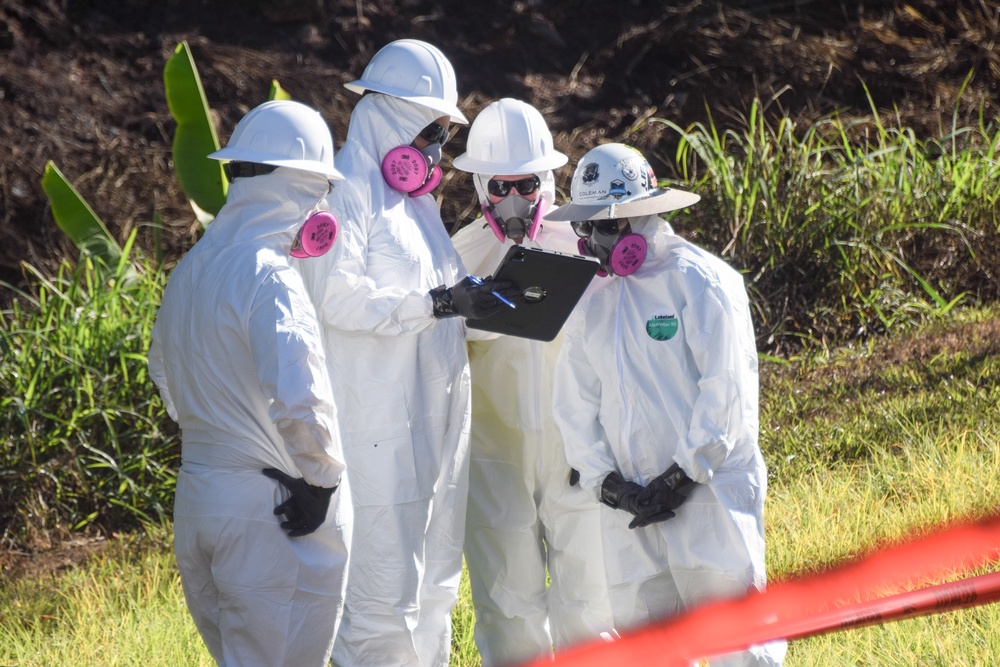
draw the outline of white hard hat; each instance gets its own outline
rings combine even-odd
[[[345,84],[346,88],[357,93],[372,91],[398,97],[433,109],[451,117],[452,122],[464,124],[468,122],[457,106],[458,98],[455,73],[451,64],[440,50],[428,43],[412,39],[401,39],[387,44],[374,55],[364,71],[361,79]]]
[[[467,151],[453,160],[453,167],[463,171],[482,174],[522,174],[535,173],[555,169],[568,163],[568,156],[554,149],[552,136],[541,113],[531,105],[517,99],[505,98],[490,104],[480,112],[470,127],[467,142]]]
[[[619,143],[609,143],[591,149],[578,162],[571,183],[571,201],[545,216],[546,220],[579,221],[635,217],[661,213],[686,207],[698,202],[701,196],[690,192],[669,188],[659,188],[654,174],[646,159],[635,148]]]
[[[211,159],[247,162],[285,167],[322,174],[331,179],[344,179],[343,175],[334,167],[334,143],[328,126],[318,111],[302,103],[286,100],[274,100],[262,104],[254,108],[239,121],[227,146],[209,155]]]

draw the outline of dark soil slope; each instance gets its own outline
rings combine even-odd
[[[543,109],[557,135],[557,146],[574,159],[604,138],[626,139],[649,154],[658,173],[670,174],[671,140],[662,126],[642,123],[654,115],[683,124],[705,119],[710,110],[717,125],[732,124],[756,94],[769,103],[769,111],[809,120],[834,111],[865,116],[873,105],[931,137],[946,131],[957,108],[958,123],[975,122],[978,112],[994,118],[1000,105],[1000,16],[992,0],[896,0],[872,1],[750,0],[671,2],[644,0],[526,0],[512,3],[460,0],[2,0],[0,14],[0,280],[24,285],[22,260],[49,271],[61,258],[77,255],[52,220],[40,183],[46,161],[54,161],[120,239],[141,226],[140,243],[149,249],[154,237],[146,225],[157,210],[169,228],[164,240],[169,258],[178,256],[196,239],[197,227],[172,174],[170,145],[174,126],[163,95],[162,66],[182,39],[191,44],[223,142],[244,112],[265,99],[272,78],[298,99],[321,109],[341,143],[354,97],[341,84],[358,76],[373,53],[392,38],[415,37],[437,44],[455,63],[464,107],[470,115],[500,96],[520,97]],[[463,175],[452,172],[441,191],[445,221],[456,228],[470,216],[473,194]],[[447,150],[454,156],[464,149],[464,131]]]

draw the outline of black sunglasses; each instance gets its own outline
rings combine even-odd
[[[594,230],[603,235],[607,236],[611,236],[619,233],[623,219],[608,219],[596,221],[572,221],[571,226],[576,235],[581,238],[589,238]]]
[[[506,197],[512,189],[516,190],[521,196],[527,196],[535,192],[540,186],[540,179],[535,175],[514,181],[493,179],[488,180],[487,189],[490,195],[497,197]]]
[[[449,140],[449,131],[443,126],[435,122],[432,122],[420,131],[418,136],[431,144],[437,143],[443,145]]]
[[[236,178],[245,177],[250,177],[258,175],[265,175],[270,173],[277,169],[277,166],[267,164],[237,161],[223,163],[223,170],[228,182],[232,183]]]

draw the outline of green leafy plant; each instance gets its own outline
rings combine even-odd
[[[176,47],[174,55],[167,61],[164,71],[165,92],[170,110],[177,124],[173,145],[174,168],[179,181],[199,220],[205,225],[214,217],[225,203],[228,184],[221,163],[206,156],[220,148],[218,137],[212,118],[211,112],[194,59],[187,42],[183,41]],[[291,100],[291,96],[274,78],[269,89],[267,100]]]
[[[991,254],[1000,230],[997,204],[1000,182],[996,153],[1000,135],[993,127],[953,128],[949,137],[920,141],[909,127],[885,125],[873,105],[871,120],[848,122],[834,116],[800,129],[788,117],[769,118],[758,99],[750,105],[742,128],[721,130],[711,120],[684,128],[665,119],[649,120],[675,130],[680,138],[676,155],[681,187],[701,193],[702,201],[672,218],[684,234],[724,257],[745,274],[762,349],[786,353],[803,345],[825,345],[913,326],[921,321],[946,315],[958,305],[984,298],[978,267]]]
[[[160,519],[170,511],[178,446],[176,427],[167,416],[146,371],[146,349],[165,280],[158,254],[153,265],[137,255],[135,230],[122,248],[107,227],[54,163],[48,162],[42,182],[56,222],[83,253],[75,267],[65,261],[54,279],[28,266],[34,286],[29,293],[4,284],[16,293],[9,310],[0,314],[5,326],[0,331],[0,440],[10,445],[0,451],[0,521],[8,538],[24,542],[32,534],[79,529],[93,524],[109,530]],[[186,43],[181,43],[164,68],[168,102],[179,126],[174,141],[174,169],[194,208],[206,225],[225,201],[226,191],[220,163],[205,157],[219,146],[200,79]],[[274,79],[267,98],[291,99]],[[162,223],[154,210],[152,227],[157,236]]]
[[[292,96],[285,90],[281,86],[277,79],[272,80],[272,81],[268,96],[268,100],[291,100]]]
[[[164,86],[168,106],[177,124],[172,147],[174,168],[181,186],[203,224],[215,216],[226,201],[227,185],[221,162],[206,157],[212,152],[219,149],[220,145],[199,74],[187,42],[182,40],[166,63],[164,70]]]
[[[118,265],[122,256],[122,250],[103,222],[53,162],[49,161],[46,165],[42,181],[42,188],[49,200],[56,223],[81,251],[89,255],[98,261],[106,268],[111,269]]]
[[[164,85],[168,106],[177,124],[173,145],[173,161],[178,180],[202,226],[208,225],[226,201],[227,182],[220,162],[206,157],[220,147],[210,109],[193,56],[186,41],[182,41],[164,67]],[[42,186],[51,203],[53,216],[57,224],[71,239],[81,251],[96,258],[108,268],[118,265],[122,250],[107,227],[51,160],[46,166]],[[273,78],[268,93],[268,100],[289,100],[293,97]],[[158,242],[161,224],[158,212],[154,211],[152,226]],[[130,281],[134,279],[134,271],[128,271],[125,277]],[[159,264],[161,250],[157,242],[156,250]]]

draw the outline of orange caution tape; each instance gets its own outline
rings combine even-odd
[[[624,634],[619,641],[586,644],[558,653],[554,662],[543,659],[525,667],[605,667],[620,664],[659,665],[685,667],[695,659],[740,650],[775,639],[793,639],[980,605],[1000,600],[1000,573],[993,573],[885,597],[888,593],[978,569],[1000,559],[1000,515],[983,520],[939,529],[930,535],[876,552],[859,560],[819,574],[773,584],[764,592],[753,592],[741,598],[706,604],[685,614]]]

